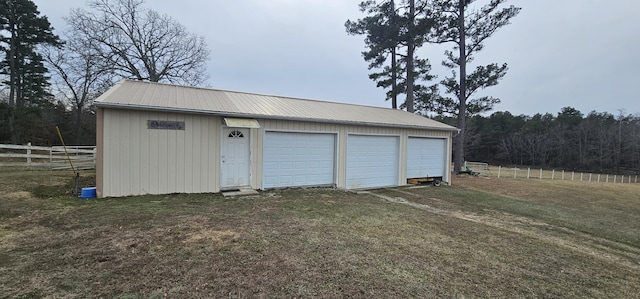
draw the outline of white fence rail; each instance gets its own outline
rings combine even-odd
[[[490,166],[486,163],[478,162],[465,162],[465,167],[478,173],[482,176],[502,178],[521,179],[561,180],[589,182],[616,183],[639,183],[638,175],[634,174],[630,175],[589,173],[587,172],[580,172],[560,170],[524,167],[523,168],[513,167]]]
[[[67,146],[67,151],[61,146],[46,147],[38,146],[32,146],[30,142],[26,145],[22,145],[0,144],[0,166],[14,166],[41,167],[53,169],[70,169],[70,159],[76,169],[95,169],[96,153],[96,146]]]
[[[465,169],[467,169],[486,175],[490,175],[490,171],[488,163],[478,162],[467,162],[466,160],[464,165]]]
[[[579,172],[560,170],[553,169],[549,170],[526,168],[519,168],[515,167],[509,168],[503,168],[498,165],[497,176],[499,178],[510,178],[539,179],[562,180],[575,181],[592,182],[615,183],[638,183],[638,175],[627,175],[605,174]]]

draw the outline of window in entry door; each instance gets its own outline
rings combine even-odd
[[[242,138],[244,137],[243,133],[237,130],[233,130],[235,131],[231,131],[228,135],[229,138]]]

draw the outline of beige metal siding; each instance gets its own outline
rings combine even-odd
[[[98,123],[98,163],[97,186],[101,196],[119,196],[148,194],[220,192],[220,150],[221,134],[223,126],[221,117],[208,115],[104,108],[98,108]],[[348,134],[389,135],[400,137],[399,163],[399,178],[398,185],[406,185],[406,141],[409,136],[441,137],[448,139],[447,176],[444,181],[449,181],[452,139],[449,131],[395,128],[266,119],[259,119],[260,128],[250,130],[250,145],[251,163],[250,178],[251,186],[256,189],[262,189],[263,144],[265,131],[308,132],[320,132],[337,134],[336,147],[336,183],[338,188],[346,188],[346,147]],[[167,130],[147,129],[147,120],[185,121],[185,130]]]
[[[104,146],[103,137],[104,117],[103,108],[97,108],[96,111],[96,189],[98,197],[103,197],[103,167],[103,158]]]
[[[119,196],[147,194],[219,192],[219,169],[221,118],[214,116],[113,109],[103,109],[103,132],[102,136],[104,140],[102,180],[102,196]],[[147,120],[185,121],[185,130],[169,130],[147,129]]]

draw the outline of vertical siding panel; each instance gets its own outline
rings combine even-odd
[[[119,125],[118,113],[111,113],[110,118],[112,122],[110,125],[109,144],[110,150],[109,161],[110,167],[112,171],[109,179],[111,188],[110,186],[111,191],[114,196],[118,196],[119,189],[118,185],[119,183],[118,179],[120,170],[119,169],[119,152],[117,146],[120,141],[117,139],[118,135]]]
[[[104,168],[103,164],[104,150],[104,138],[103,140],[104,132],[104,108],[97,108],[96,111],[96,185],[97,197],[99,198],[103,197],[104,183]]]
[[[168,172],[166,173],[167,181],[167,188],[169,192],[177,192],[177,138],[178,130],[166,130],[167,134],[167,138],[166,142],[168,143],[167,152],[167,164]],[[167,118],[170,121],[177,121],[177,114],[169,114]]]
[[[211,124],[208,135],[210,147],[209,158],[210,156],[210,170],[209,168],[210,176],[207,192],[217,192],[216,189],[217,182],[219,181],[220,169],[219,162],[220,164],[220,149],[219,144],[214,137],[216,136],[215,132],[217,127],[221,127],[222,120],[216,117],[209,117],[211,120]]]
[[[212,170],[210,169],[211,155],[209,143],[211,139],[209,135],[209,127],[211,124],[210,119],[202,116],[202,126],[200,132],[201,147],[200,154],[200,161],[202,161],[202,166],[200,170],[199,183],[199,187],[198,192],[207,192],[210,178],[210,174]]]
[[[131,125],[129,113],[125,113],[121,114],[119,125],[120,123],[119,134],[122,134],[122,140],[125,141],[120,143],[120,157],[119,157],[121,169],[125,170],[119,177],[120,194],[126,194],[131,193],[131,159],[130,155],[132,143],[131,140],[131,131],[130,129]]]
[[[202,174],[201,169],[202,168],[201,153],[202,152],[201,145],[202,139],[201,141],[202,119],[199,117],[197,117],[193,127],[192,152],[193,161],[191,165],[193,175],[192,177],[190,190],[193,192],[200,192],[199,180]]]
[[[151,167],[152,163],[151,146],[151,130],[147,129],[147,120],[151,120],[151,116],[149,112],[140,112],[140,128],[141,136],[139,139],[140,145],[141,143],[140,150],[139,165],[141,177],[140,182],[140,193],[146,193],[150,192],[151,188],[151,175],[152,171]]]
[[[176,159],[174,172],[175,174],[175,192],[183,193],[187,191],[184,186],[185,174],[185,131],[179,130],[181,131],[176,131],[176,138],[175,142],[176,146],[175,161]],[[180,114],[176,121],[183,121],[185,124],[185,128],[191,125],[188,119],[189,116],[185,114]]]
[[[211,170],[214,171],[214,180],[212,181],[213,187],[212,192],[220,192],[221,172],[221,160],[220,160],[222,148],[221,146],[222,130],[222,118],[217,116],[214,120],[213,132],[212,133],[213,138],[212,142],[213,146],[213,152],[212,159],[214,159],[214,163],[215,167]]]
[[[407,183],[406,179],[407,159],[407,142],[408,130],[400,130],[400,135],[399,160],[400,158],[399,165],[400,167],[398,175],[399,179],[399,185],[406,185]]]
[[[193,163],[194,159],[194,131],[197,124],[197,120],[195,116],[189,114],[189,123],[185,129],[185,149],[183,153],[185,165],[184,170],[184,186],[185,190],[189,191],[193,191],[193,184],[192,186],[194,170],[195,171]]]
[[[337,184],[339,188],[346,188],[346,154],[347,138],[348,126],[342,125],[338,125],[339,136],[339,140],[338,145],[339,143],[338,154],[338,169]]]
[[[111,168],[109,164],[111,160],[110,157],[111,150],[109,147],[111,142],[109,139],[111,130],[110,129],[110,124],[112,123],[111,116],[111,109],[106,108],[102,108],[102,173],[102,196],[105,197],[111,196],[110,187],[111,189],[111,184],[109,180],[111,173]]]
[[[201,152],[201,157],[204,166],[202,170],[202,174],[200,182],[200,192],[208,192],[212,191],[214,166],[213,165],[213,147],[211,143],[213,140],[212,131],[212,127],[214,124],[212,117],[202,116],[204,125],[201,135],[203,148]]]
[[[194,192],[204,192],[206,188],[207,175],[208,161],[209,163],[207,149],[208,148],[207,127],[209,124],[207,119],[199,115],[199,125],[196,137],[198,141],[197,152],[196,156],[194,154],[195,159],[194,163],[200,164],[198,166],[197,176],[194,179],[196,186]]]
[[[263,163],[264,155],[263,157],[264,133],[265,129],[264,127],[255,130],[255,145],[253,148],[252,157],[255,157],[255,160],[251,162],[255,167],[251,174],[253,179],[252,188],[258,189],[262,189],[262,183]]]
[[[103,166],[104,169],[103,174],[103,196],[113,196],[113,183],[111,179],[113,175],[113,161],[112,157],[113,151],[112,146],[113,142],[112,138],[113,126],[114,122],[112,109],[105,108],[103,111]]]
[[[171,169],[169,169],[170,161],[169,152],[170,144],[169,139],[171,130],[156,130],[160,133],[157,147],[159,147],[159,165],[160,163],[158,193],[168,193],[169,189],[169,178]],[[160,120],[168,121],[169,119],[167,112],[160,115]]]
[[[158,193],[159,180],[160,170],[161,169],[160,162],[160,152],[159,145],[161,136],[159,130],[153,129],[148,130],[150,140],[149,144],[150,150],[149,164],[150,168],[149,184],[149,188],[148,192],[153,194]],[[150,112],[148,116],[150,120],[158,120],[159,118],[158,114],[154,112]]]
[[[160,156],[159,142],[160,138],[159,133],[160,130],[152,129],[148,130],[149,134],[149,143],[150,147],[149,156],[149,167],[150,171],[149,176],[149,188],[148,192],[153,194],[158,193],[159,179],[161,168],[160,163]],[[158,115],[155,113],[149,113],[149,119],[154,120],[158,119]]]
[[[143,176],[143,173],[141,173],[140,166],[141,150],[142,142],[140,142],[142,132],[141,131],[141,113],[129,113],[128,117],[131,121],[129,129],[131,132],[131,140],[130,138],[131,149],[130,153],[131,159],[130,165],[131,169],[131,186],[130,193],[137,194],[141,194],[140,187],[141,189],[141,180]]]

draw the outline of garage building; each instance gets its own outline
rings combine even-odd
[[[96,99],[97,115],[97,190],[99,198],[147,194],[192,193],[218,192],[233,189],[263,189],[310,186],[330,186],[346,189],[361,189],[405,185],[408,178],[441,177],[444,182],[449,182],[452,138],[457,129],[439,122],[400,110],[376,107],[200,88],[127,80],[123,80]]]

